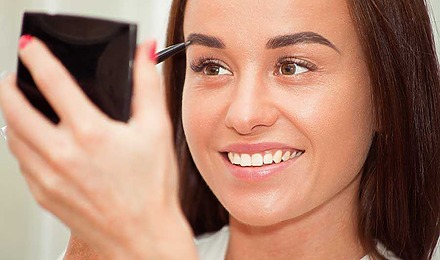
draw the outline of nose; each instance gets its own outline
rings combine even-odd
[[[260,131],[273,125],[277,121],[278,113],[270,94],[270,88],[264,85],[263,81],[258,79],[254,75],[251,77],[242,78],[237,84],[233,86],[229,105],[225,119],[225,125],[229,128],[234,130],[241,135],[248,135],[255,134]]]

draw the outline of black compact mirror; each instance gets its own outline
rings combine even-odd
[[[113,119],[126,122],[130,116],[132,89],[132,66],[136,44],[137,25],[133,24],[85,17],[62,15],[52,15],[41,13],[35,13],[25,12],[23,19],[21,35],[31,35],[42,40],[69,71],[89,98],[105,113]],[[21,90],[30,102],[53,122],[58,123],[60,119],[40,92],[34,82],[31,75],[21,61],[18,61],[17,82]]]

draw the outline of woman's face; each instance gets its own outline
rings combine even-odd
[[[278,0],[274,1],[236,0],[209,1],[201,0],[189,0],[185,12],[184,29],[185,39],[192,39],[192,44],[187,51],[187,64],[186,79],[183,94],[183,124],[190,151],[201,174],[214,193],[233,217],[245,223],[255,225],[269,225],[300,216],[349,192],[354,200],[359,183],[359,175],[368,153],[374,131],[370,88],[368,72],[359,41],[345,0]]]

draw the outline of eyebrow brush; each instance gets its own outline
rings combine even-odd
[[[185,42],[173,45],[168,47],[161,51],[157,53],[156,54],[157,59],[157,64],[158,64],[169,58],[186,49],[187,46],[190,45],[191,41],[186,41],[188,42]]]

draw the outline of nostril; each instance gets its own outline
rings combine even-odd
[[[250,135],[259,131],[270,127],[275,124],[278,119],[279,114],[277,110],[269,103],[265,103],[261,102],[258,104],[247,104],[244,100],[243,103],[237,104],[239,102],[236,102],[230,106],[227,112],[225,119],[225,123],[226,127],[233,130],[238,134],[242,136]]]

